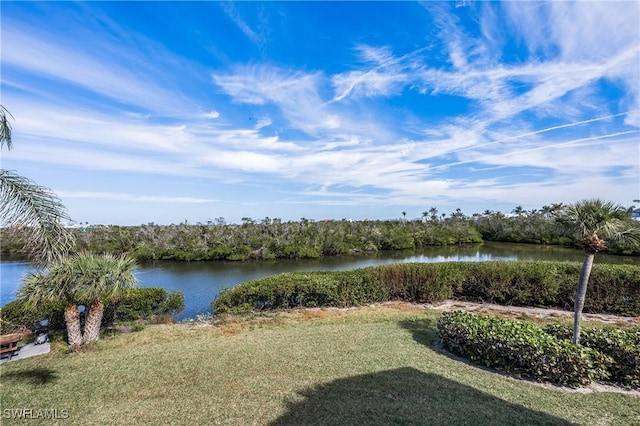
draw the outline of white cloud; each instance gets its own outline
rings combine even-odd
[[[96,199],[116,201],[148,202],[155,203],[182,204],[193,204],[212,203],[218,200],[193,197],[176,197],[158,196],[140,195],[124,193],[99,192],[81,191],[68,191],[62,190],[57,192],[57,195],[64,199]]]
[[[220,117],[220,113],[218,111],[214,110],[201,114],[205,118],[216,119]]]

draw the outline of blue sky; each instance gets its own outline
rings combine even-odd
[[[58,193],[74,221],[111,224],[205,222],[220,217],[236,224],[243,217],[291,220],[334,218],[369,219],[414,218],[433,206],[446,214],[460,207],[467,215],[489,209],[510,212],[516,205],[529,209],[552,203],[599,197],[629,206],[640,196],[640,2],[232,2],[40,2],[1,2],[1,103],[14,115],[14,150],[2,150],[2,168],[15,170]]]

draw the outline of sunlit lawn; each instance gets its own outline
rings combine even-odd
[[[503,376],[462,363],[432,349],[438,312],[407,309],[372,307],[348,311],[310,311],[259,319],[231,321],[221,327],[174,326],[146,328],[142,331],[105,338],[95,347],[82,353],[67,354],[59,347],[49,355],[4,364],[0,368],[3,424],[10,424],[7,409],[68,410],[68,419],[58,421],[65,424],[200,424],[249,425],[253,424],[436,425],[525,425],[532,424],[640,425],[640,398],[612,393],[578,393],[549,388]]]

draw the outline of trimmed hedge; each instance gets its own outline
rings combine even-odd
[[[580,340],[581,345],[597,350],[610,357],[612,361],[608,368],[611,381],[635,388],[640,389],[640,328],[635,327],[626,329],[582,328]],[[545,331],[557,338],[569,341],[572,336],[572,328],[568,326],[555,324],[545,327]]]
[[[580,263],[523,261],[410,263],[386,265],[346,271],[285,273],[247,282],[232,288],[223,290],[210,305],[215,313],[237,313],[267,309],[284,309],[300,306],[353,306],[390,300],[399,300],[422,303],[435,303],[451,297],[466,300],[507,305],[553,307],[571,310],[581,268]],[[640,266],[595,264],[592,269],[584,311],[633,316],[640,316]]]
[[[184,295],[181,291],[169,292],[162,288],[139,288],[129,289],[127,294],[118,300],[105,303],[104,321],[108,322],[119,321],[126,321],[150,317],[154,315],[174,315],[184,310]],[[0,333],[4,334],[24,329],[30,329],[36,323],[44,319],[49,319],[49,329],[65,329],[64,313],[65,303],[57,302],[43,303],[34,308],[29,308],[23,300],[15,300],[0,308]]]
[[[607,378],[609,374],[607,367],[612,361],[609,357],[594,349],[573,344],[569,341],[558,339],[533,323],[482,316],[458,311],[443,313],[436,324],[445,349],[462,356],[477,364],[499,369],[518,376],[524,376],[535,380],[576,387]]]
[[[325,306],[346,307],[399,299],[422,303],[434,303],[446,300],[452,296],[452,289],[448,282],[449,268],[446,264],[435,264],[427,270],[420,264],[406,264],[401,267],[390,265],[345,271],[333,271],[290,273],[280,274],[251,281],[232,288],[223,290],[210,305],[216,314],[237,313],[244,313],[254,310],[277,309],[285,309],[302,306],[309,307]]]

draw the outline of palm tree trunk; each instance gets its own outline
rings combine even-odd
[[[594,259],[595,253],[585,252],[577,290],[574,303],[574,322],[572,343],[579,344],[580,336],[580,328],[583,308],[584,306],[587,288],[590,275]]]
[[[69,344],[72,347],[80,347],[83,343],[83,339],[81,331],[80,320],[80,313],[76,304],[71,304],[66,306],[64,313],[64,316],[66,324]]]
[[[96,300],[90,305],[87,316],[85,324],[84,335],[84,342],[86,343],[98,341],[104,310],[104,305],[101,300]]]

